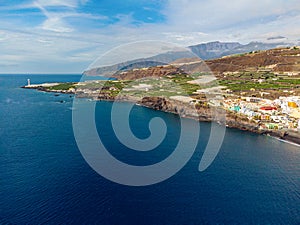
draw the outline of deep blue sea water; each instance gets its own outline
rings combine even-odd
[[[27,77],[33,83],[75,81],[79,81],[80,75],[0,75],[0,224],[150,224],[292,224],[300,224],[300,147],[280,142],[272,138],[231,129],[227,129],[222,148],[212,165],[203,172],[198,172],[198,166],[205,147],[210,127],[210,123],[201,123],[201,131],[199,144],[193,157],[179,173],[162,183],[144,187],[135,187],[125,186],[108,181],[92,170],[84,160],[76,144],[72,128],[72,105],[73,97],[69,95],[56,96],[52,93],[45,93],[34,90],[25,90],[18,87],[27,84]],[[109,114],[112,102],[98,102],[96,110],[96,119],[100,134],[105,137],[105,144],[119,160],[137,164],[150,164],[169,156],[179,132],[179,120],[177,116],[140,107],[134,107],[131,116],[133,118],[132,129],[137,136],[144,138],[150,133],[147,128],[149,118],[156,116],[162,117],[168,124],[168,140],[163,142],[162,148],[145,154],[127,151],[117,141],[110,127]]]

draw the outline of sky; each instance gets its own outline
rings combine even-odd
[[[219,0],[86,0],[0,0],[0,73],[71,73],[80,74],[95,60],[109,50],[120,45],[138,41],[151,40],[165,41],[183,46],[187,46],[212,41],[237,41],[244,44],[253,41],[273,42],[280,41],[299,44],[300,38],[300,7],[299,0],[233,0],[229,1]]]

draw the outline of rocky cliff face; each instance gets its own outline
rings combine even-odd
[[[199,121],[212,121],[213,119],[211,111],[212,110],[208,107],[204,107],[198,108],[196,109],[194,105],[192,105],[178,101],[174,100],[167,99],[163,97],[144,97],[141,101],[137,102],[143,106],[156,110],[177,114],[181,116],[181,117],[185,117],[195,119]]]
[[[156,110],[177,114],[182,117],[185,117],[197,120],[198,121],[206,121],[208,122],[215,121],[219,123],[228,127],[252,132],[262,134],[267,134],[278,138],[284,140],[290,141],[295,143],[300,144],[300,136],[298,132],[289,131],[263,130],[259,130],[259,124],[249,120],[245,117],[238,114],[233,113],[220,108],[211,108],[207,106],[202,106],[196,107],[192,104],[184,103],[179,101],[173,100],[168,99],[164,97],[146,97],[139,99],[129,96],[124,95],[115,97],[101,91],[96,94],[76,93],[76,97],[87,98],[91,98],[96,100],[113,101],[121,101],[136,102],[143,106]],[[226,121],[216,121],[212,112],[221,113],[226,116]],[[33,88],[43,91],[69,93],[62,90],[52,90],[45,88],[41,88],[37,86]]]

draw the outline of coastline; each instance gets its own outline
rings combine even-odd
[[[197,113],[195,113],[195,108],[188,104],[175,100],[168,99],[164,97],[143,97],[142,99],[138,99],[131,96],[126,95],[118,96],[117,98],[100,94],[96,95],[92,95],[84,93],[76,93],[76,91],[70,90],[52,90],[47,86],[35,85],[30,86],[24,86],[20,88],[29,89],[35,89],[39,91],[56,93],[69,94],[75,94],[79,98],[84,98],[91,99],[99,101],[106,101],[129,102],[134,103],[140,106],[164,112],[169,113],[175,114],[181,117],[188,118],[201,122],[218,122],[219,124],[228,128],[235,129],[270,136],[280,141],[300,146],[300,133],[290,130],[272,130],[260,129],[258,124],[246,118],[219,107],[219,108],[210,106],[202,107],[196,109]],[[212,114],[212,109],[216,112],[221,109],[220,113],[225,113],[226,117],[225,121],[219,121],[215,120]]]

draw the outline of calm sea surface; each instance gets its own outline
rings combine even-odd
[[[198,167],[209,133],[210,123],[201,123],[200,140],[195,153],[190,161],[179,173],[162,183],[145,187],[132,187],[119,185],[103,178],[90,168],[81,155],[74,138],[72,127],[72,96],[68,95],[55,96],[51,93],[45,93],[34,90],[25,90],[18,87],[27,84],[27,78],[31,78],[31,83],[79,81],[80,75],[0,75],[0,224],[150,224],[293,224],[300,224],[300,147],[280,142],[272,138],[231,129],[227,130],[223,145],[213,164],[205,172],[199,172]],[[168,134],[160,149],[146,153],[139,153],[128,151],[118,143],[110,125],[110,111],[112,102],[98,102],[96,110],[96,118],[99,134],[105,136],[105,144],[117,158],[125,162],[140,165],[148,165],[166,158],[174,148],[180,131],[179,120],[177,116],[140,107],[134,107],[131,115],[133,132],[142,139],[149,135],[148,122],[152,117],[158,116],[164,119],[168,126]]]

